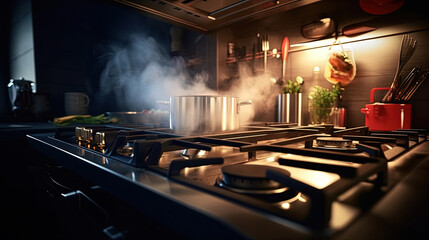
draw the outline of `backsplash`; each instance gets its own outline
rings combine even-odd
[[[244,68],[255,69],[254,74],[259,76],[266,81],[281,79],[282,71],[282,58],[268,57],[267,74],[263,75],[263,58],[257,58],[253,60],[240,60],[236,63],[227,62],[227,46],[230,41],[240,48],[246,47],[247,53],[252,53],[254,43],[257,43],[257,34],[269,34],[270,51],[274,48],[281,52],[281,44],[284,37],[288,37],[291,45],[286,64],[286,79],[294,80],[296,76],[300,76],[305,80],[302,86],[303,100],[303,123],[308,124],[308,94],[314,86],[320,86],[331,89],[333,85],[325,79],[324,74],[329,49],[336,39],[331,37],[319,40],[311,40],[303,38],[300,31],[301,26],[314,20],[317,16],[316,11],[320,17],[329,16],[338,21],[338,29],[350,24],[361,22],[373,26],[376,30],[353,37],[339,36],[343,47],[352,49],[356,63],[357,72],[353,81],[346,86],[339,104],[347,110],[347,127],[360,126],[365,124],[365,115],[359,111],[369,103],[369,94],[371,89],[377,87],[390,87],[397,67],[402,35],[408,34],[418,41],[417,49],[402,71],[403,78],[416,66],[429,67],[427,60],[429,53],[429,37],[428,24],[424,22],[421,11],[414,11],[414,6],[404,6],[404,10],[384,16],[373,16],[360,10],[357,1],[344,1],[340,5],[326,11],[316,10],[324,4],[335,3],[335,1],[324,1],[283,14],[276,15],[262,20],[240,24],[218,31],[218,62],[219,66],[218,79],[219,89],[226,90],[236,83],[240,76],[239,72]],[[429,83],[425,82],[411,99],[413,107],[412,116],[412,128],[427,128],[426,124],[429,120],[429,114],[423,111],[429,100],[423,93],[428,91]],[[282,86],[274,83],[271,92],[265,96],[266,100],[275,104],[261,110],[255,116],[255,120],[272,121],[277,121],[277,111],[276,100]],[[349,10],[350,16],[338,13],[335,9]],[[380,101],[386,92],[376,94],[376,101]],[[241,77],[243,82],[247,80]],[[315,72],[315,68],[320,70]]]

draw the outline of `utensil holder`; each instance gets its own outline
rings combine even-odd
[[[278,97],[278,122],[298,123],[298,127],[302,125],[302,93],[298,93],[294,94],[286,93],[288,94],[279,94]]]

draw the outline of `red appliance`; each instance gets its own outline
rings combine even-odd
[[[391,89],[388,87],[384,87],[382,88],[375,88],[371,89],[370,94],[370,100],[371,104],[366,104],[364,109],[362,107],[361,112],[365,114],[365,125],[369,127],[369,130],[374,131],[391,131],[399,129],[407,129],[411,128],[411,104],[376,103],[374,103],[374,96],[376,91],[387,90]]]

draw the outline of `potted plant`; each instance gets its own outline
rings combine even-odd
[[[309,93],[309,106],[310,124],[326,124],[331,123],[331,116],[336,103],[337,103],[341,96],[341,90],[345,90],[340,86],[342,84],[338,83],[334,85],[332,90],[330,90],[319,86],[315,86],[312,92]]]
[[[298,123],[299,126],[302,125],[301,111],[302,107],[302,99],[301,86],[303,83],[303,79],[301,76],[297,76],[295,81],[287,80],[285,85],[282,89],[278,97],[278,122],[283,122]]]
[[[301,92],[301,86],[303,83],[303,79],[301,76],[297,76],[295,80],[295,81],[288,80],[287,79],[286,84],[282,89],[282,93],[285,94],[289,93],[290,94],[296,94]]]

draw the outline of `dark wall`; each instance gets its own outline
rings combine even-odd
[[[96,0],[79,0],[75,1],[55,0],[39,0],[33,2],[34,30],[34,42],[37,82],[38,90],[50,95],[52,106],[57,117],[64,114],[63,105],[64,92],[70,91],[87,92],[91,99],[90,114],[97,114],[108,111],[126,111],[131,110],[117,104],[118,100],[113,96],[102,99],[95,98],[100,89],[99,78],[101,72],[104,68],[107,61],[105,57],[109,48],[113,44],[118,47],[125,46],[131,41],[131,37],[136,34],[146,35],[155,38],[157,43],[169,54],[171,40],[169,31],[172,25],[152,19],[126,8]],[[183,39],[194,39],[198,37],[196,33],[184,30]]]
[[[0,43],[0,121],[5,121],[9,118],[10,114],[10,105],[8,97],[7,89],[7,85],[9,81],[9,38],[8,38],[10,30],[10,23],[11,1],[0,1],[0,30],[1,34]]]
[[[360,111],[369,101],[369,90],[374,87],[386,87],[390,86],[397,67],[402,34],[409,34],[418,41],[418,48],[401,73],[405,76],[414,66],[420,65],[426,68],[429,67],[427,59],[429,55],[429,47],[427,43],[429,39],[429,20],[424,7],[420,6],[417,1],[406,1],[403,7],[395,12],[383,15],[374,15],[364,12],[359,6],[359,0],[342,1],[336,0],[325,0],[257,21],[239,23],[219,31],[218,61],[220,74],[218,80],[221,87],[229,87],[231,78],[237,77],[238,69],[238,64],[227,64],[226,51],[227,43],[233,41],[240,47],[245,46],[248,54],[252,52],[252,46],[256,41],[256,33],[265,33],[269,34],[270,48],[281,49],[282,40],[286,35],[290,41],[291,47],[286,64],[286,79],[293,79],[298,75],[304,77],[303,94],[304,103],[303,110],[304,123],[308,123],[307,107],[308,103],[308,94],[314,86],[319,85],[326,88],[331,88],[332,84],[325,80],[323,76],[326,61],[329,48],[334,41],[334,37],[330,36],[319,40],[306,39],[301,34],[301,27],[318,19],[328,17],[337,21],[339,33],[344,26],[351,24],[359,24],[373,27],[377,30],[355,37],[341,37],[342,41],[347,42],[343,47],[352,47],[357,65],[357,75],[351,84],[345,87],[341,106],[346,107],[348,112],[347,127],[360,126],[365,124],[363,115]],[[429,98],[426,94],[429,90],[429,83],[425,82],[411,100],[413,106],[412,127],[419,128],[428,128],[429,116],[425,106],[429,103]],[[268,58],[268,66],[271,76],[277,79],[281,78],[282,60],[275,58]],[[256,119],[276,121],[276,105],[271,105],[256,116]],[[273,91],[266,97],[268,101],[274,102],[281,89],[273,87]],[[256,69],[260,70],[262,66],[262,58],[255,61]],[[320,68],[320,74],[314,74],[313,70],[316,65]],[[249,61],[239,61],[239,63],[245,63],[249,64]]]

